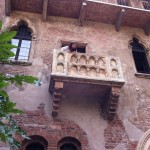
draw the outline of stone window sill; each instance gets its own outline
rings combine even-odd
[[[143,78],[150,79],[150,74],[140,73],[135,73],[135,76],[141,78]]]
[[[14,60],[10,60],[10,64],[9,62],[0,62],[0,64],[3,64],[14,65],[27,66],[33,65],[32,64],[32,62],[28,61],[24,61]]]

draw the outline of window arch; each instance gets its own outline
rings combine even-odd
[[[139,40],[138,39],[134,37],[133,40],[130,45],[131,45],[132,51],[133,56],[137,72],[141,73],[145,73],[150,74],[150,68],[147,58],[146,50],[144,46],[140,43],[139,44]]]
[[[15,56],[10,58],[12,60],[28,61],[29,57],[30,50],[31,44],[32,35],[31,30],[30,30],[25,22],[21,22],[18,26],[16,30],[14,30],[18,32],[17,33],[16,35],[11,41],[12,44],[17,46],[19,48],[14,48],[13,47],[12,52],[14,52]]]
[[[58,150],[81,150],[81,143],[76,139],[72,137],[66,137],[62,139],[61,139],[58,144]]]
[[[48,146],[48,143],[42,136],[34,135],[29,137],[32,139],[30,140],[25,139],[22,143],[22,147],[21,150],[46,150]]]

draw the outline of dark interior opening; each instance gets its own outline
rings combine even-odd
[[[76,41],[77,47],[77,52],[82,53],[86,53],[86,44],[84,43],[77,43]],[[60,47],[68,46],[69,46],[69,45],[71,42],[62,41],[62,46]]]
[[[26,148],[26,150],[44,150],[44,147],[41,143],[36,142],[29,144]]]
[[[133,55],[135,62],[136,68],[139,73],[149,73],[149,67],[147,59],[145,53],[141,52],[139,52],[133,51]]]
[[[77,150],[76,146],[74,144],[70,143],[65,143],[67,144],[63,144],[60,148],[60,150]]]

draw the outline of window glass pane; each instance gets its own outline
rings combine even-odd
[[[12,39],[11,42],[12,45],[18,46],[19,42],[19,39]]]
[[[28,59],[30,49],[31,41],[26,40],[22,40],[21,45],[20,52],[19,53],[18,60],[20,60],[27,61]]]
[[[19,42],[19,39],[12,39],[11,42],[12,45],[18,46]],[[13,52],[16,56],[17,49],[18,48],[14,48],[10,50]],[[11,60],[13,60],[15,59],[15,56],[13,57],[8,58]]]

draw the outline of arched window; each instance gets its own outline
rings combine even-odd
[[[21,150],[46,150],[48,146],[48,142],[41,136],[37,135],[30,136],[31,140],[29,140],[25,139],[22,143],[22,145]]]
[[[72,137],[66,137],[62,139],[61,139],[58,144],[58,149],[61,150],[81,150],[81,143],[76,139]]]
[[[36,142],[34,142],[30,144],[26,147],[26,150],[44,150],[44,146],[40,143]]]
[[[146,50],[142,44],[140,44],[138,39],[137,38],[133,38],[133,40],[130,45],[131,45],[132,51],[133,56],[135,64],[137,71],[137,72],[141,73],[145,73],[149,74],[150,73],[150,69],[149,64],[147,59]]]
[[[30,31],[26,24],[22,23],[24,24],[19,25],[19,26],[16,31],[17,31],[17,34],[11,41],[12,44],[18,46],[18,48],[14,48],[13,47],[12,52],[14,52],[15,56],[10,58],[12,60],[28,61],[30,49],[32,36],[31,37],[31,33]]]

